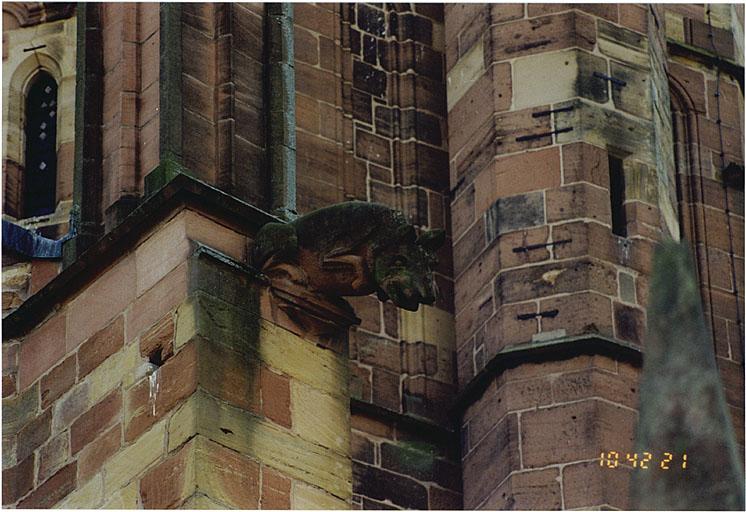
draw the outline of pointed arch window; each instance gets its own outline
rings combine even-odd
[[[49,214],[55,211],[56,205],[57,157],[57,116],[58,104],[57,97],[58,85],[48,72],[40,71],[34,78],[28,90],[25,101],[25,160],[23,182],[23,213],[25,217],[30,217]]]

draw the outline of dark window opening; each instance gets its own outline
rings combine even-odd
[[[25,106],[25,138],[26,142],[25,153],[23,205],[22,211],[25,218],[53,213],[56,206],[56,173],[57,169],[56,140],[57,116],[57,85],[52,76],[45,72],[40,72],[36,77],[27,94]]]
[[[612,220],[612,232],[617,236],[627,237],[627,221],[624,207],[625,195],[625,184],[623,162],[621,158],[609,154],[610,188],[611,214]]]

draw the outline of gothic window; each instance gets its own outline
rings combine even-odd
[[[28,90],[25,102],[25,160],[23,182],[23,216],[30,217],[53,213],[56,206],[56,182],[57,160],[56,150],[57,112],[58,108],[57,97],[57,84],[52,76],[42,71],[37,74]]]

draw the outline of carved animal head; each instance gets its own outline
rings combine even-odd
[[[393,236],[384,242],[375,253],[373,265],[373,277],[377,287],[378,298],[383,301],[391,299],[394,304],[406,310],[416,311],[420,303],[430,305],[435,302],[437,291],[432,275],[433,268],[437,263],[435,252],[444,242],[445,234],[443,230],[424,231],[418,238],[412,225],[402,224],[397,229]]]

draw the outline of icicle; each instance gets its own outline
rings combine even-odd
[[[151,407],[152,415],[155,416],[156,412],[156,399],[158,391],[159,386],[158,377],[158,369],[156,368],[149,376],[149,403]]]

